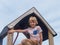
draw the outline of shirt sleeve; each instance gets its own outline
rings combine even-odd
[[[43,31],[42,30],[40,26],[37,26],[37,28],[39,31],[39,33]]]
[[[28,30],[29,29],[24,29],[27,34]]]

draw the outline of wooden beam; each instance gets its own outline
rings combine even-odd
[[[7,37],[7,45],[13,45],[13,34],[9,34],[8,32]]]
[[[49,41],[49,45],[54,45],[54,42],[52,33],[48,30],[48,35]]]

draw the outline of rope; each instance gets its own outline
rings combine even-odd
[[[20,32],[18,32],[16,37],[13,43],[13,45],[14,45],[18,37],[19,33]]]

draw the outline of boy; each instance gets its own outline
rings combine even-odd
[[[43,39],[42,34],[42,30],[40,26],[37,26],[38,22],[36,18],[37,17],[31,16],[29,19],[29,26],[31,26],[26,29],[22,30],[21,29],[15,30],[10,30],[9,33],[18,32],[22,33],[20,32],[26,32],[27,34],[27,31],[30,35],[30,39],[24,39],[21,43],[20,45],[42,45],[42,41]]]

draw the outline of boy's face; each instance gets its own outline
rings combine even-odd
[[[31,20],[30,19],[29,24],[33,29],[35,27],[37,23],[36,22],[35,20]]]

